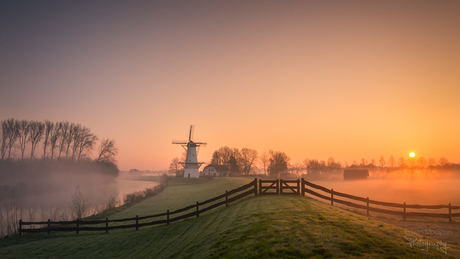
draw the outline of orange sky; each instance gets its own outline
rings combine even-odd
[[[185,2],[128,3],[107,4],[99,3],[0,3],[0,121],[9,118],[35,120],[70,121],[87,126],[101,138],[114,138],[120,150],[118,157],[120,170],[128,170],[132,168],[154,170],[167,169],[172,158],[181,154],[181,146],[171,144],[172,139],[186,139],[190,123],[196,125],[195,138],[209,144],[199,152],[199,161],[209,161],[213,151],[224,145],[240,148],[247,147],[260,151],[272,149],[286,152],[295,164],[307,158],[325,159],[332,157],[343,162],[357,160],[407,156],[411,150],[419,156],[439,158],[443,156],[459,164],[460,116],[460,4],[456,1],[320,1],[271,1]]]

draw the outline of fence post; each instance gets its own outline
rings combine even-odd
[[[279,186],[280,194],[283,194],[283,180],[281,179],[279,179]]]
[[[305,181],[303,177],[301,180],[301,195],[304,196],[305,196]]]
[[[197,200],[196,205],[196,213],[197,213],[196,217],[199,217],[199,207],[198,206],[199,202]]]
[[[300,179],[297,179],[297,188],[298,194],[300,197],[301,193],[300,184]]]
[[[46,233],[50,234],[50,219],[48,219],[48,232]]]
[[[254,193],[256,197],[257,195],[257,178],[255,178],[254,181]]]
[[[259,194],[263,193],[262,192],[262,179],[259,179]]]
[[[276,182],[276,188],[277,186],[276,190],[276,194],[280,194],[280,179],[277,179]]]
[[[136,230],[138,230],[138,215],[136,215]]]
[[[404,202],[404,221],[406,221],[406,202]]]
[[[369,217],[369,197],[367,197],[367,214]]]
[[[79,220],[77,217],[76,224],[76,232],[78,235],[79,231]]]
[[[331,206],[333,206],[333,189],[331,189]]]
[[[453,222],[452,221],[451,210],[451,203],[449,203],[449,223]]]
[[[167,225],[169,225],[169,220],[170,216],[169,218],[170,214],[169,216],[169,210],[167,210]]]
[[[226,194],[225,199],[226,203],[225,201],[226,207],[228,207],[228,192],[226,189]]]
[[[18,230],[20,236],[22,232],[22,219],[20,219],[19,224],[19,229]]]

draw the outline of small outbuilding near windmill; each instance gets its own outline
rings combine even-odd
[[[228,177],[229,173],[229,170],[227,166],[223,165],[208,164],[203,170],[202,173],[203,176],[222,177]]]

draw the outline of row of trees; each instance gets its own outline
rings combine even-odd
[[[368,163],[367,159],[362,158],[359,163],[355,160],[351,166],[354,167],[365,167],[376,168],[374,167],[393,169],[397,168],[401,169],[408,168],[416,168],[420,169],[429,168],[440,167],[442,168],[448,166],[450,163],[446,157],[442,157],[438,160],[431,157],[427,159],[423,157],[417,157],[419,158],[412,157],[408,158],[400,157],[397,161],[391,154],[387,162],[383,156],[381,156],[377,163],[373,158]],[[348,167],[348,165],[345,166]]]
[[[373,170],[385,169],[387,171],[404,169],[408,168],[413,169],[436,168],[447,168],[456,165],[450,163],[444,156],[437,160],[433,158],[425,159],[424,157],[412,158],[407,159],[402,157],[397,160],[391,155],[387,161],[382,155],[377,163],[375,159],[368,160],[363,158],[358,162],[355,160],[350,166],[347,162],[343,164],[331,157],[327,161],[314,159],[306,159],[301,163],[290,164],[290,157],[283,152],[275,151],[271,150],[265,151],[259,155],[256,150],[247,148],[240,149],[224,146],[213,152],[210,164],[224,165],[228,167],[230,175],[248,175],[260,168],[263,169],[263,174],[277,177],[282,172],[289,172],[295,175],[300,175],[306,171],[310,174],[341,173],[343,168],[367,168]],[[177,156],[171,161],[170,168],[170,172],[181,172],[182,167],[179,162],[180,160]],[[185,152],[183,158],[185,161]]]
[[[240,150],[237,148],[231,148],[227,146],[224,146],[213,152],[210,164],[223,165],[227,166],[230,175],[249,175],[256,168],[256,164],[263,166],[263,174],[267,173],[272,176],[277,177],[282,172],[287,172],[289,169],[290,157],[283,152],[270,150],[266,151],[259,155],[256,150],[248,148],[243,148]]]
[[[20,160],[27,159],[26,149],[30,148],[29,160],[36,158],[36,152],[37,146],[41,143],[43,149],[42,158],[52,159],[64,159],[79,160],[89,157],[96,146],[97,136],[88,128],[79,124],[69,123],[68,121],[62,122],[40,121],[18,120],[11,118],[1,122],[0,153],[1,161],[15,158],[15,149],[20,150]],[[102,139],[99,148],[97,157],[94,161],[116,164],[115,156],[119,153],[114,140]]]
[[[256,161],[258,157],[258,153],[255,149],[243,148],[240,150],[236,148],[231,148],[227,146],[224,146],[215,151],[212,156],[211,164],[221,165],[225,165],[229,168],[229,172],[231,175],[238,174],[249,175],[252,167]]]

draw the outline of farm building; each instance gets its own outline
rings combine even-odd
[[[354,180],[367,179],[369,175],[369,173],[368,169],[345,169],[343,174],[344,180]]]
[[[209,164],[203,169],[202,174],[204,176],[223,177],[228,177],[229,171],[228,167],[224,165],[219,165]]]

